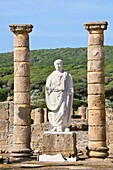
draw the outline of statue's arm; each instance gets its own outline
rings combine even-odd
[[[49,76],[46,81],[46,85],[45,89],[47,94],[50,95],[53,90],[52,91],[51,84],[51,77]]]
[[[73,95],[74,91],[73,86],[73,80],[71,74],[69,74],[69,81],[68,79],[69,84],[68,91],[69,89],[69,94],[72,95]]]

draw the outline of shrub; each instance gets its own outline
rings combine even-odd
[[[74,98],[73,101],[73,109],[74,111],[78,109],[78,107],[83,106],[81,105],[86,106],[87,106],[87,101],[80,100],[76,98]]]
[[[0,102],[7,100],[9,90],[5,87],[4,88],[0,88]]]

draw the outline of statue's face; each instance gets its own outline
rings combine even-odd
[[[62,62],[56,62],[55,65],[55,69],[59,71],[62,71],[62,64],[63,66]]]

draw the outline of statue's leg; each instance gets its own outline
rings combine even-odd
[[[57,127],[53,127],[50,131],[54,131],[52,132],[57,131]]]
[[[58,125],[60,126],[57,126],[57,130],[58,132],[62,132],[63,130],[63,129],[62,125]]]

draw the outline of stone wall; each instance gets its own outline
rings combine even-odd
[[[14,113],[13,109],[14,110],[13,106],[14,106],[12,102],[0,102],[0,151],[1,153],[5,152],[6,153],[11,151],[12,144],[13,138],[13,119]]]
[[[14,111],[14,107],[13,102],[0,102],[0,152],[3,153],[11,152],[12,145],[13,141],[13,125]],[[33,150],[33,151],[37,150],[41,152],[43,152],[43,145],[42,147],[43,139],[43,132],[48,130],[48,124],[47,111],[45,108],[44,110],[40,109],[35,109],[31,111],[31,119],[33,120],[33,124],[31,126],[31,147]],[[76,131],[77,145],[77,149],[80,151],[85,152],[87,146],[88,138],[88,130],[87,119],[81,119],[81,117],[79,116],[73,116],[71,120],[71,128],[70,126],[71,131]],[[113,134],[111,130],[113,126],[113,109],[106,109],[106,124],[107,142],[107,146],[109,147],[111,142],[112,142]]]

